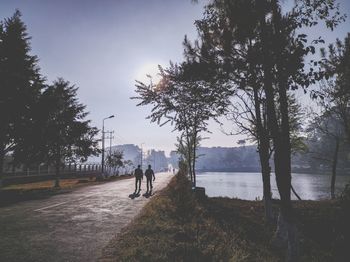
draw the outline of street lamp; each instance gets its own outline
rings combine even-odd
[[[102,132],[102,155],[101,168],[102,176],[104,173],[104,150],[105,152],[104,146],[105,148],[104,141],[105,140],[104,133],[105,135],[104,128],[104,121],[107,119],[114,118],[114,115],[112,115],[103,119]]]

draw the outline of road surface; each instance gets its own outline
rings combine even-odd
[[[96,261],[100,255],[103,247],[125,226],[132,220],[149,200],[142,196],[132,200],[127,196],[134,191],[134,179],[126,179],[108,183],[80,188],[71,193],[54,196],[48,199],[23,202],[12,206],[0,208],[0,261]],[[168,173],[157,173],[153,191],[156,192],[166,186],[172,175]],[[146,189],[146,183],[145,178],[142,183],[142,194]]]

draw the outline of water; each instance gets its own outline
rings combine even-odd
[[[205,187],[206,193],[209,197],[215,197],[220,196],[224,197],[237,198],[249,200],[254,200],[258,198],[262,199],[263,193],[263,188],[261,174],[259,173],[222,172],[205,172],[197,175],[197,186]],[[292,184],[295,190],[303,200],[313,200],[326,199],[330,198],[330,175],[302,174],[292,174]],[[336,181],[336,193],[340,193],[344,188],[346,183],[350,183],[350,176],[337,176]],[[274,173],[271,176],[271,181],[272,193],[274,198],[280,198],[276,186]],[[296,200],[296,198],[292,192],[292,198]]]

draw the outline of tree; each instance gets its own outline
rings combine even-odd
[[[272,194],[270,181],[271,171],[270,160],[274,150],[271,139],[271,136],[267,126],[266,104],[265,99],[261,90],[259,92],[248,89],[246,90],[237,90],[228,114],[226,115],[227,119],[233,122],[233,129],[237,131],[228,132],[224,132],[229,135],[245,135],[253,142],[257,144],[257,150],[259,154],[262,177],[263,185],[263,195],[265,210],[265,218],[268,222],[272,222],[273,220],[271,197]],[[300,133],[301,130],[300,119],[302,115],[301,108],[293,95],[289,95],[288,98],[289,108],[290,106],[289,116],[291,132],[291,147],[294,152],[304,151],[306,147],[302,140]],[[292,187],[293,192],[299,197]]]
[[[273,222],[272,203],[272,196],[270,178],[271,173],[270,158],[273,151],[271,145],[271,141],[269,131],[267,128],[266,113],[264,98],[262,93],[256,88],[252,88],[252,90],[237,90],[234,97],[234,101],[231,106],[227,118],[232,121],[237,131],[228,133],[230,135],[235,135],[239,134],[247,135],[250,140],[257,143],[257,150],[259,154],[262,177],[263,185],[263,194],[265,213],[265,219],[269,222]]]
[[[115,173],[119,174],[119,168],[124,167],[125,161],[123,163],[123,151],[119,151],[117,150],[112,153],[112,154],[107,156],[107,159],[106,164],[111,168],[113,168],[114,172],[112,173],[116,174]],[[130,162],[126,162],[127,164]]]
[[[334,114],[340,120],[347,135],[348,142],[350,142],[350,70],[350,34],[349,32],[343,43],[338,38],[335,45],[331,43],[328,48],[328,54],[325,49],[321,49],[323,58],[322,64],[327,73],[330,78],[326,79],[321,85],[321,89],[318,94],[321,98],[319,101],[324,110],[330,114]]]
[[[90,126],[90,120],[84,120],[88,113],[85,110],[86,106],[80,103],[76,97],[76,93],[78,88],[61,78],[60,78],[45,90],[42,96],[42,105],[46,110],[42,112],[45,125],[41,146],[46,157],[47,162],[54,165],[56,174],[55,187],[59,187],[60,168],[67,162],[86,161],[87,157],[91,155],[96,155],[100,152],[97,148],[99,142],[95,138],[98,132],[98,128]]]
[[[36,56],[30,55],[31,48],[30,41],[25,24],[21,21],[21,13],[17,10],[12,17],[4,20],[0,25],[0,84],[1,88],[0,105],[0,185],[3,168],[3,161],[5,155],[16,150],[21,150],[20,146],[30,128],[33,117],[33,108],[37,102],[40,92],[43,87],[43,79],[39,73],[38,60]]]
[[[329,163],[331,167],[331,198],[334,199],[335,197],[335,187],[337,168],[339,161],[339,155],[342,149],[345,139],[345,129],[343,125],[342,121],[337,114],[332,111],[327,111],[319,116],[315,116],[312,122],[309,127],[310,136],[309,140],[313,142],[311,145],[310,152],[313,156],[315,158],[322,160],[323,163]]]
[[[132,161],[130,160],[126,160],[123,162],[123,166],[125,167],[125,173],[127,174],[131,174],[133,169],[134,169],[134,165]]]
[[[225,103],[217,103],[217,96],[222,101],[220,90],[211,88],[212,92],[207,92],[206,84],[212,84],[199,77],[203,72],[199,62],[191,60],[188,56],[188,60],[179,66],[171,63],[170,67],[166,69],[160,68],[161,81],[159,83],[147,85],[138,81],[136,87],[136,91],[139,96],[132,98],[142,100],[138,105],[153,105],[152,112],[148,117],[152,122],[157,122],[160,126],[170,122],[174,127],[175,130],[180,132],[179,141],[179,151],[184,157],[188,166],[189,173],[194,186],[196,185],[195,165],[197,156],[196,151],[200,141],[201,133],[208,131],[207,125],[210,118],[214,119],[225,111]]]
[[[291,200],[291,140],[288,97],[290,91],[301,87],[305,90],[311,84],[322,78],[322,72],[314,70],[313,66],[318,66],[318,61],[314,62],[306,72],[305,67],[305,59],[307,55],[315,53],[315,46],[324,40],[320,38],[309,40],[307,34],[296,34],[301,27],[313,27],[321,20],[326,21],[326,26],[332,29],[343,20],[334,1],[297,1],[293,9],[289,12],[283,14],[278,0],[267,1],[243,0],[228,1],[224,0],[216,0],[207,5],[204,19],[196,22],[203,45],[209,48],[208,54],[216,53],[214,62],[220,69],[216,71],[229,82],[233,83],[235,89],[258,91],[263,92],[265,103],[267,129],[270,136],[274,150],[274,162],[277,185],[281,200],[279,221],[276,233],[276,243],[288,243],[288,260],[294,260],[296,255],[296,231]],[[259,128],[259,136],[263,134],[263,130]],[[260,101],[254,99],[255,105]]]

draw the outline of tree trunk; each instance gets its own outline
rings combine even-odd
[[[192,164],[192,149],[191,147],[189,133],[187,129],[185,130],[186,142],[187,159],[188,170],[190,174],[191,183],[193,183],[193,179]]]
[[[285,82],[280,78],[278,80],[278,88],[281,117],[281,126],[279,126],[279,122],[277,118],[276,109],[275,92],[273,87],[272,68],[271,53],[268,45],[272,41],[267,39],[265,16],[261,16],[262,36],[262,47],[264,59],[263,67],[264,75],[264,89],[266,97],[267,109],[267,119],[269,131],[271,132],[273,144],[275,151],[274,158],[276,181],[281,200],[280,205],[280,215],[279,224],[275,236],[275,242],[283,243],[287,239],[283,236],[287,236],[288,246],[287,261],[295,261],[298,255],[296,233],[296,229],[293,217],[291,201],[291,161],[290,154],[291,148],[290,144],[289,127],[288,102],[287,99]],[[272,1],[273,15],[274,20],[279,18],[278,6],[276,0]],[[279,71],[279,78],[282,77],[283,71]],[[277,27],[274,33],[279,32]]]
[[[195,170],[196,156],[196,152],[197,144],[196,146],[197,140],[196,141],[197,135],[197,133],[195,132],[193,140],[193,158],[192,160],[193,164],[192,162],[193,168],[192,166],[193,176],[193,186],[195,189],[196,185],[196,175]]]
[[[59,161],[56,161],[55,168],[55,182],[54,186],[55,188],[59,188],[60,186],[60,165]]]
[[[60,186],[60,168],[61,162],[60,149],[58,149],[58,152],[56,157],[55,166],[55,182],[54,186],[55,188],[59,188]]]
[[[192,164],[190,148],[186,149],[188,150],[187,155],[188,153],[187,159],[188,157],[187,161],[188,171],[190,175],[190,179],[192,184],[193,182],[193,177],[192,168]]]
[[[298,249],[298,242],[297,229],[294,222],[290,223],[290,219],[285,219],[282,212],[280,210],[277,223],[277,228],[273,242],[273,246],[280,248],[287,248],[287,250],[286,261],[290,261],[290,262],[299,260],[298,259],[298,252],[296,252]]]
[[[285,220],[287,220],[292,216],[291,195],[291,149],[289,129],[289,124],[288,103],[286,93],[286,89],[280,85],[279,92],[280,100],[281,122],[280,132],[276,132],[275,143],[275,159],[276,181],[277,185],[281,198],[281,205],[282,210]]]
[[[281,204],[280,209],[282,218],[280,222],[285,224],[284,230],[286,230],[288,241],[287,261],[296,261],[298,256],[298,245],[296,229],[291,201],[291,152],[289,119],[287,95],[287,89],[283,81],[279,81],[279,100],[281,116],[281,122],[280,131],[273,134],[274,140],[275,156],[274,158],[275,162],[276,182],[281,198]],[[276,236],[279,236],[278,231]],[[278,126],[278,123],[274,124]],[[280,239],[284,241],[284,238]]]
[[[336,139],[336,143],[334,153],[332,164],[332,169],[331,186],[331,199],[335,199],[335,187],[336,175],[337,165],[338,159],[339,145],[340,142],[338,136]]]
[[[273,222],[272,200],[271,195],[270,173],[271,169],[269,163],[269,150],[268,148],[266,153],[266,149],[261,150],[259,149],[260,160],[261,166],[263,185],[263,196],[264,200],[265,216],[266,221],[270,223]]]
[[[3,175],[4,159],[5,157],[4,148],[0,148],[0,189],[2,188],[3,184]]]
[[[347,136],[348,143],[350,143],[350,128],[348,116],[349,112],[349,109],[347,105],[346,105],[342,111],[341,116],[342,121],[344,126],[346,136]]]
[[[269,152],[269,142],[270,144],[268,133],[266,129],[264,128],[263,123],[261,111],[261,105],[260,100],[258,94],[258,87],[253,87],[254,95],[254,101],[256,120],[256,126],[257,134],[256,134],[259,147],[259,155],[261,167],[263,186],[263,193],[265,213],[265,218],[268,223],[272,222],[273,220],[271,193],[270,174],[271,170],[269,162],[270,157]]]

